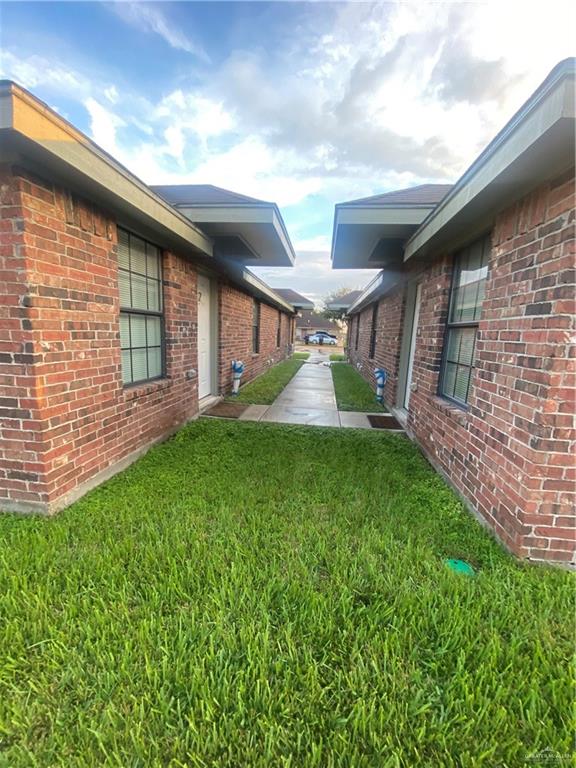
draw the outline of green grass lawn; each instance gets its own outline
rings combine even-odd
[[[376,392],[362,377],[351,364],[339,364],[331,368],[338,409],[344,411],[375,412],[388,410],[376,401]]]
[[[0,516],[0,764],[7,767],[243,767],[466,768],[525,765],[524,757],[548,747],[564,756],[572,751],[570,659],[573,651],[573,583],[568,572],[518,564],[476,522],[406,438],[374,432],[200,420],[150,452],[137,463],[51,520]],[[477,569],[473,578],[451,572],[443,563],[445,557],[464,558]]]
[[[234,396],[230,395],[226,400],[237,402],[253,404],[271,404],[282,391],[304,363],[304,359],[296,359],[292,358],[279,363],[253,381],[241,386],[238,396]]]
[[[347,360],[346,354],[342,354],[334,353],[329,356],[330,361],[337,362],[343,362]]]
[[[292,359],[301,360],[306,360],[310,357],[310,353],[308,352],[296,352],[292,354]]]

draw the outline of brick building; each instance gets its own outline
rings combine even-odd
[[[0,510],[53,512],[135,459],[140,453],[197,415],[202,406],[231,388],[231,360],[240,359],[246,364],[245,382],[290,354],[294,307],[247,270],[250,264],[291,266],[294,255],[278,206],[208,186],[148,187],[53,111],[19,86],[5,81],[0,84],[0,458]]]
[[[574,60],[561,62],[453,187],[442,185],[426,185],[336,206],[332,258],[334,268],[381,267],[381,271],[349,310],[349,353],[351,361],[372,383],[374,367],[384,367],[388,374],[384,400],[437,469],[449,480],[470,508],[516,555],[537,560],[566,562],[575,560],[574,494],[575,486],[575,375],[574,332],[575,291]]]

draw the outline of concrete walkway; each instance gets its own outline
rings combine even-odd
[[[272,405],[250,405],[239,418],[243,420],[305,425],[372,429],[367,413],[338,411],[330,366],[322,364],[329,361],[330,347],[311,350],[309,358],[277,398]],[[373,415],[382,415],[380,412]]]
[[[321,364],[329,359],[329,354],[323,354],[321,350],[312,352],[309,358],[262,417],[260,421],[339,427],[340,423],[330,366]]]

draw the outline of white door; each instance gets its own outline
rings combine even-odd
[[[410,344],[406,382],[404,401],[404,408],[408,410],[411,391],[414,358],[417,336],[421,295],[421,284],[417,284],[416,292]]]
[[[211,327],[211,284],[209,279],[199,274],[198,280],[198,373],[199,399],[210,395],[212,391],[212,350]]]

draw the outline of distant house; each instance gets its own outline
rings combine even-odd
[[[291,289],[274,289],[276,293],[293,305],[297,313],[295,321],[295,341],[303,341],[306,335],[310,335],[321,330],[326,331],[340,338],[341,334],[341,328],[332,320],[326,318],[321,314],[314,310],[314,303],[306,297]]]
[[[304,340],[305,336],[310,335],[318,331],[326,331],[340,339],[341,333],[341,329],[335,321],[326,318],[320,313],[305,310],[297,314],[296,323],[296,340],[300,341]]]
[[[449,480],[470,508],[519,556],[539,560],[566,562],[575,560],[574,454],[575,374],[574,364],[575,262],[575,124],[574,107],[575,61],[562,61],[454,185],[426,185],[336,205],[331,263],[338,268],[380,267],[381,271],[349,309],[348,349],[351,361],[372,384],[376,367],[386,368],[385,401],[438,470]]]
[[[12,82],[0,83],[1,197],[0,303],[3,307],[0,328],[0,510],[54,512],[127,464],[149,446],[197,415],[212,398],[231,389],[233,359],[245,362],[244,382],[291,354],[295,307],[250,272],[248,266],[291,266],[295,255],[277,205],[207,185],[147,186],[46,105]]]

